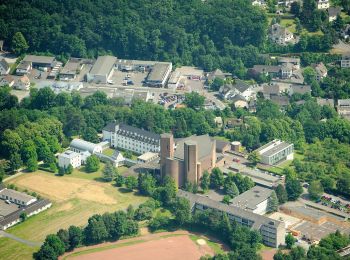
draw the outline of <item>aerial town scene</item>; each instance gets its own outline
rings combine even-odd
[[[350,0],[59,0],[1,0],[0,5],[0,260],[246,260],[350,260]]]

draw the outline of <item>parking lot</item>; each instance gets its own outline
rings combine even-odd
[[[137,71],[129,72],[125,72],[118,70],[114,70],[114,72],[111,78],[110,79],[112,83],[113,81],[113,85],[124,86],[142,87],[145,80],[148,74],[148,72],[141,72]]]

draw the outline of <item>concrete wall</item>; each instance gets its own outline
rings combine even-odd
[[[196,143],[190,142],[185,142],[184,147],[184,157],[185,167],[186,177],[187,181],[193,183],[197,183],[197,165],[198,159],[197,161],[198,156],[197,147]]]

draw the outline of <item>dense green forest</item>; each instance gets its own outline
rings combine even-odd
[[[105,53],[112,53],[117,57],[137,59],[168,60],[176,64],[195,64],[210,69],[220,66],[230,68],[236,64],[235,58],[242,58],[246,66],[251,66],[257,58],[257,47],[262,46],[266,38],[267,28],[267,18],[263,11],[251,5],[250,1],[242,0],[209,0],[205,1],[197,0],[138,0],[134,1],[122,0],[85,0],[81,1],[69,0],[58,1],[26,0],[5,0],[0,3],[0,37],[9,43],[16,32],[21,31],[29,45],[28,52],[47,52],[59,55],[63,54],[81,57],[93,57]]]

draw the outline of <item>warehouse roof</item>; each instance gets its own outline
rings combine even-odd
[[[113,68],[117,60],[117,58],[113,56],[99,56],[95,63],[90,71],[90,74],[97,75],[106,75],[110,73],[110,72]]]
[[[152,70],[148,76],[147,80],[150,81],[163,81],[164,78],[169,68],[170,65],[171,67],[171,63],[167,63],[163,62],[165,63],[157,63],[153,66]]]
[[[36,198],[25,193],[19,192],[15,190],[4,188],[6,189],[4,189],[0,191],[0,195],[2,196],[2,195],[10,197],[14,199],[20,200],[21,201],[25,201],[23,202],[27,203],[32,200]]]
[[[24,61],[28,61],[34,63],[44,63],[51,64],[55,61],[55,57],[49,56],[44,56],[30,55],[26,55],[23,60]]]
[[[95,149],[98,145],[81,139],[73,139],[70,144],[70,147],[75,148],[82,151],[87,151],[93,154]]]

